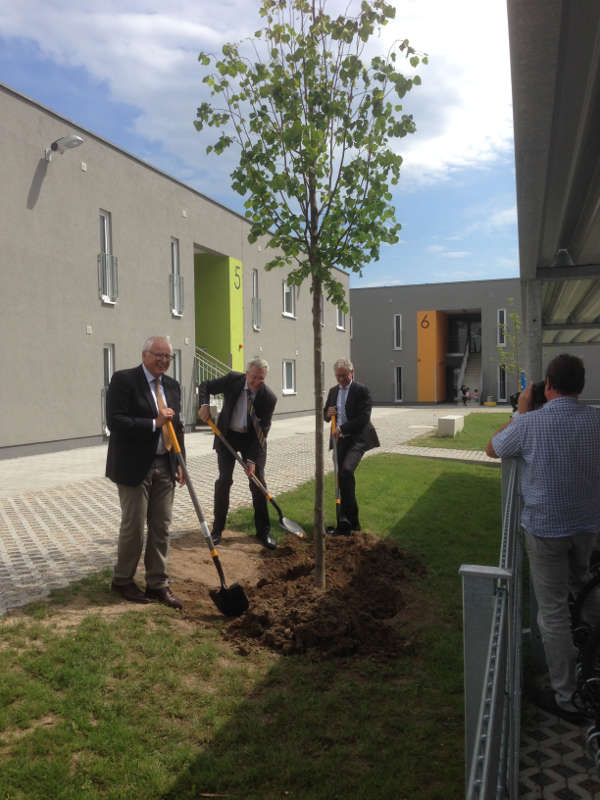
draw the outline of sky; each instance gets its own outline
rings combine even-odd
[[[398,244],[382,247],[380,257],[351,278],[351,287],[444,282],[518,277],[518,256],[510,72],[505,0],[396,0],[396,17],[369,46],[370,52],[384,55],[392,41],[407,38],[417,51],[428,54],[429,65],[417,69],[423,83],[404,99],[404,111],[413,115],[418,132],[393,144],[404,160],[399,184],[393,188],[393,204],[402,227]],[[87,5],[78,0],[0,0],[0,81],[241,214],[244,199],[230,188],[229,174],[235,163],[235,151],[224,157],[206,154],[206,145],[217,137],[196,132],[193,124],[198,104],[209,97],[202,79],[206,73],[196,59],[200,51],[219,53],[223,43],[242,41],[263,26],[259,0],[97,0]],[[329,13],[345,12],[347,0],[326,0]]]

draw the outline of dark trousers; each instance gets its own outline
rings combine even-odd
[[[341,507],[341,515],[347,518],[354,529],[359,528],[359,512],[355,494],[355,480],[354,473],[360,462],[364,453],[364,448],[354,442],[351,437],[339,439],[337,444],[339,479]]]
[[[218,461],[219,476],[215,483],[214,502],[214,514],[213,533],[221,533],[225,527],[229,504],[230,488],[233,482],[233,472],[236,461],[234,457],[217,439],[216,446]],[[249,487],[252,495],[256,532],[259,536],[266,534],[270,528],[267,500],[265,496],[253,482],[249,479]],[[245,461],[247,457],[248,435],[230,431],[227,436],[227,440],[235,450],[239,452]],[[255,475],[266,488],[264,473],[267,453],[266,441],[264,450],[260,450],[257,458]]]

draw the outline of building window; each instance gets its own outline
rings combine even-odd
[[[98,255],[98,274],[99,294],[102,302],[108,304],[115,304],[118,298],[118,259],[113,255],[112,248],[112,229],[111,216],[110,212],[101,209],[99,213],[99,247],[100,251]]]
[[[182,378],[182,371],[181,367],[182,363],[182,353],[181,349],[174,349],[172,354],[173,356],[171,363],[171,373],[173,378],[181,384]]]
[[[170,294],[171,312],[173,317],[182,317],[184,305],[183,282],[183,277],[180,271],[180,264],[179,241],[177,238],[171,238],[170,246],[171,260],[170,289]]]
[[[506,308],[501,308],[497,310],[497,344],[504,347],[506,344]]]
[[[394,398],[395,402],[401,402],[403,398],[402,395],[402,366],[397,366],[394,373],[395,383],[395,391]]]
[[[295,318],[295,285],[288,285],[286,281],[283,281],[283,315],[289,317]]]
[[[101,391],[102,428],[102,432],[106,436],[110,435],[107,423],[106,402],[107,391],[115,368],[115,344],[105,344],[103,347],[103,385]]]
[[[395,350],[402,350],[402,314],[394,314],[393,322],[394,328],[394,346],[393,346]]]
[[[506,386],[506,371],[504,366],[500,365],[498,367],[498,377],[497,381],[498,389],[498,401],[506,401],[507,397]]]
[[[283,360],[283,367],[282,390],[283,394],[296,394],[295,377],[295,360]]]
[[[337,314],[336,325],[337,329],[341,330],[345,330],[345,314],[343,310],[339,307],[337,307]]]
[[[261,300],[259,294],[259,278],[257,269],[252,269],[252,299],[251,303],[252,319],[252,323],[254,331],[260,331],[262,326],[261,317]]]

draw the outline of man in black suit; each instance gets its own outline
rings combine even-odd
[[[267,452],[267,437],[277,399],[265,382],[269,364],[259,357],[248,362],[246,373],[232,372],[218,378],[202,382],[199,386],[199,417],[205,423],[210,415],[209,401],[210,395],[223,394],[224,398],[223,407],[217,421],[217,425],[224,437],[234,449],[239,452],[246,463],[248,476],[254,474],[266,487],[264,474]],[[220,541],[225,524],[229,505],[229,498],[235,461],[234,457],[216,436],[213,448],[217,451],[219,476],[215,483],[214,502],[214,522],[211,536],[215,545]],[[250,479],[249,484],[253,500],[256,535],[265,547],[273,550],[277,544],[270,533],[270,522],[266,497]]]
[[[183,426],[180,419],[180,388],[179,383],[165,374],[171,364],[172,346],[163,337],[150,337],[143,345],[142,364],[135,368],[117,371],[113,374],[107,396],[107,421],[110,432],[105,475],[117,484],[122,512],[117,557],[111,588],[128,601],[142,603],[156,600],[178,610],[183,606],[169,589],[167,572],[168,534],[172,513],[175,482],[184,483],[182,471],[176,459],[165,423],[171,420],[183,450]],[[146,589],[143,593],[134,582],[134,575],[142,552],[145,523],[148,528],[145,555]]]
[[[357,531],[361,529],[355,493],[355,480],[354,473],[364,453],[368,450],[380,445],[377,434],[370,420],[372,404],[369,391],[367,387],[353,380],[353,363],[346,359],[338,359],[334,365],[334,373],[338,384],[329,390],[324,410],[324,418],[326,422],[330,421],[332,416],[336,414],[336,433],[341,507],[340,512],[340,520],[347,520],[351,529]],[[338,525],[338,532],[342,532],[342,526]]]

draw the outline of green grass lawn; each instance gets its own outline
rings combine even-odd
[[[116,601],[108,592],[109,574],[96,575],[17,616],[0,619],[0,800],[190,800],[205,797],[244,798],[248,800],[347,800],[451,799],[464,797],[463,702],[460,563],[497,564],[500,539],[500,471],[481,466],[379,454],[364,460],[356,475],[363,526],[416,555],[428,569],[426,577],[413,580],[411,589],[418,604],[417,638],[404,657],[388,661],[359,656],[316,662],[305,656],[284,657],[267,651],[242,656],[221,638],[222,623],[196,629],[165,607],[111,614]],[[287,514],[310,530],[314,490],[310,483],[277,499]],[[244,509],[231,517],[232,527],[252,533],[252,512]],[[326,478],[327,507],[334,516],[332,475]],[[101,610],[78,615],[92,605]]]
[[[510,417],[511,413],[495,413],[473,412],[464,417],[464,429],[454,437],[438,437],[435,433],[422,437],[418,437],[406,443],[413,446],[483,451],[492,436]]]

